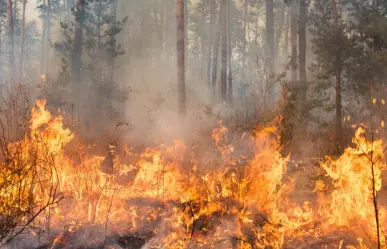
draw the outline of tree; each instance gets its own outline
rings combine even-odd
[[[305,107],[307,99],[307,93],[306,70],[306,23],[307,9],[307,5],[306,0],[300,0],[299,7],[299,63],[299,69],[300,89],[301,87],[300,96],[300,112],[301,114],[300,116],[303,120],[305,117]]]
[[[222,17],[221,26],[222,34],[222,38],[221,59],[221,85],[220,89],[221,93],[221,100],[224,102],[228,101],[227,100],[227,61],[228,63],[227,54],[227,46],[228,48],[227,39],[227,8],[227,0],[222,0],[220,13]]]
[[[72,71],[72,82],[74,88],[77,84],[81,84],[81,69],[82,65],[81,61],[82,53],[83,31],[83,24],[85,17],[85,0],[77,0],[74,10],[75,20],[75,29],[74,36],[72,44],[72,57],[71,62],[72,68],[71,73]]]
[[[274,72],[274,57],[275,53],[274,36],[274,5],[273,0],[266,0],[266,61],[267,75],[272,75]]]
[[[7,45],[9,64],[9,71],[12,79],[13,78],[14,80],[15,74],[15,66],[14,47],[14,20],[13,13],[12,0],[7,0]]]
[[[186,98],[185,93],[185,39],[185,34],[184,27],[185,29],[184,18],[184,0],[177,0],[176,4],[177,12],[177,68],[178,90],[178,111],[180,115],[184,115],[185,113]]]
[[[63,14],[63,10],[67,7],[61,0],[37,0],[37,8],[40,12],[40,17],[42,21],[41,40],[40,45],[41,43],[40,52],[40,73],[45,75],[47,72],[48,62],[50,51],[51,30],[53,24],[52,20],[58,19]]]
[[[342,112],[341,83],[342,65],[340,56],[336,54],[335,62],[336,60],[336,66],[335,77],[336,81],[335,85],[336,99],[335,97],[336,109],[335,129],[336,137],[336,144],[338,148],[339,152],[341,150],[342,142]],[[336,32],[339,32],[337,7],[336,0],[331,0],[332,6],[332,18]]]
[[[232,101],[233,93],[233,82],[232,63],[232,55],[233,49],[232,45],[231,32],[232,31],[231,26],[231,18],[232,20],[231,12],[231,8],[232,0],[228,0],[227,3],[227,27],[228,27],[227,31],[228,55],[227,54],[228,62],[228,70],[227,68],[228,74],[228,100],[231,104]]]
[[[213,53],[212,60],[213,60],[212,67],[212,86],[214,98],[216,94],[216,88],[218,76],[218,63],[219,47],[221,36],[221,9],[222,7],[220,6],[218,14],[218,17],[216,30],[217,30],[216,34],[215,43],[212,52]],[[217,2],[215,1],[214,1],[215,3]]]
[[[214,35],[215,15],[216,0],[212,0],[210,1],[209,2],[209,39],[208,44],[207,73],[207,79],[209,88],[213,87],[212,86],[212,65],[214,41]]]
[[[26,8],[27,0],[23,0],[22,13],[22,18],[21,31],[20,46],[20,50],[19,67],[20,77],[23,77],[23,71],[24,53],[25,34],[26,12]]]
[[[291,70],[291,81],[293,85],[295,85],[297,81],[297,27],[298,29],[297,20],[297,2],[298,1],[294,0],[291,3],[291,58],[290,62]]]
[[[44,0],[42,5],[39,6],[42,11],[42,20],[43,18],[42,25],[42,31],[41,48],[41,52],[40,69],[40,73],[42,74],[46,74],[46,49],[47,43],[46,45],[47,39],[47,28],[49,24],[48,21],[48,16],[49,8],[51,8],[51,5],[47,3],[51,0]]]
[[[119,0],[112,0],[110,8],[111,8],[111,16],[110,35],[110,39],[109,44],[111,47],[108,52],[108,67],[109,65],[108,74],[108,80],[109,82],[113,82],[114,78],[115,64],[115,60],[116,54],[115,56],[116,38],[116,22],[117,16],[116,18],[117,12],[117,1]]]
[[[93,122],[96,117],[102,117],[110,120],[118,118],[119,114],[119,109],[114,107],[114,102],[120,103],[126,99],[126,94],[118,85],[114,80],[115,60],[118,56],[122,56],[125,52],[121,44],[116,43],[118,34],[123,30],[124,25],[127,21],[127,17],[117,20],[115,9],[119,1],[107,0],[81,1],[79,0],[76,6],[72,9],[75,19],[75,23],[68,24],[61,21],[63,41],[55,43],[55,49],[63,55],[62,65],[63,69],[55,88],[59,90],[67,83],[67,74],[71,74],[72,91],[70,95],[61,94],[60,97],[67,99],[57,104],[65,103],[75,105],[78,114],[84,108],[90,108],[86,113],[81,113],[88,122]],[[95,132],[103,128],[102,125],[93,127]],[[89,91],[87,96],[81,95],[85,90]],[[67,64],[71,65],[71,70],[68,70]],[[58,83],[63,80],[64,82]]]
[[[242,46],[242,80],[243,82],[246,81],[247,77],[246,76],[246,69],[245,69],[247,61],[247,40],[246,35],[247,37],[248,21],[248,17],[249,7],[248,0],[244,0],[243,3],[243,29]]]

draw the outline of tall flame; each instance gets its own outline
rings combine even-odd
[[[220,153],[220,166],[216,168],[201,164],[200,156],[190,151],[182,141],[176,141],[170,146],[165,145],[146,149],[143,153],[131,155],[132,163],[123,163],[125,155],[117,152],[115,147],[111,146],[110,159],[103,156],[88,155],[74,140],[75,134],[63,127],[62,116],[53,116],[45,108],[46,101],[38,101],[32,111],[29,135],[22,140],[8,145],[8,165],[0,170],[0,201],[8,205],[0,205],[0,213],[8,213],[5,208],[18,207],[24,212],[31,212],[30,208],[36,209],[63,194],[64,199],[51,205],[46,213],[39,215],[35,222],[46,226],[74,231],[79,227],[89,224],[100,225],[133,233],[153,233],[149,243],[153,247],[174,249],[187,248],[283,248],[287,243],[300,242],[305,238],[323,237],[340,228],[368,224],[367,232],[375,240],[375,230],[370,221],[374,218],[373,197],[382,188],[381,176],[383,161],[384,143],[380,140],[368,141],[364,135],[365,129],[358,129],[353,140],[356,146],[348,149],[337,159],[329,158],[320,165],[333,184],[329,187],[326,181],[316,181],[317,203],[305,202],[299,205],[288,196],[294,189],[297,178],[287,173],[289,156],[283,157],[280,152],[280,136],[275,124],[256,130],[251,137],[254,155],[246,162],[246,156],[234,153],[234,146],[227,141],[228,129],[222,124],[212,132],[213,144]],[[364,240],[354,241],[352,246],[342,238],[338,248],[366,248]],[[107,163],[113,170],[108,174],[100,169]],[[70,154],[69,149],[75,146],[78,152]],[[15,170],[21,170],[23,174],[9,174]],[[381,220],[384,221],[384,208],[381,208]],[[20,193],[19,201],[10,201]],[[20,184],[18,188],[15,184],[5,185],[10,182]]]

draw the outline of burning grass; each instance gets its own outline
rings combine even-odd
[[[21,141],[8,144],[1,171],[0,188],[0,209],[2,225],[9,217],[16,218],[17,223],[3,235],[3,243],[23,232],[36,235],[44,230],[45,238],[49,243],[45,248],[236,248],[244,249],[257,248],[335,248],[374,248],[377,243],[374,198],[382,186],[384,144],[381,140],[369,141],[365,138],[363,128],[356,131],[353,148],[347,148],[344,154],[337,159],[327,158],[320,166],[329,181],[317,180],[310,191],[314,190],[317,201],[311,200],[300,203],[290,198],[298,179],[287,172],[289,157],[283,157],[280,152],[280,139],[276,126],[278,120],[247,135],[241,136],[240,141],[250,135],[249,143],[240,143],[252,150],[247,152],[228,142],[228,129],[221,123],[212,133],[213,145],[218,156],[211,160],[202,157],[198,150],[188,147],[181,141],[176,141],[171,145],[163,145],[136,153],[127,147],[121,152],[112,145],[108,156],[87,154],[82,147],[74,145],[75,134],[62,126],[62,118],[53,116],[46,110],[44,101],[38,101],[32,112],[29,134]],[[384,206],[378,208],[381,232],[386,222]],[[380,233],[380,242],[385,246],[384,236]],[[78,153],[68,152],[75,146]],[[369,155],[377,161],[368,160]]]

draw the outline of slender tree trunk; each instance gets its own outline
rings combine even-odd
[[[341,76],[342,72],[341,65],[341,59],[338,54],[336,60],[336,61],[335,84],[336,97],[335,100],[336,109],[335,126],[336,140],[337,150],[339,153],[342,149],[342,134],[341,136],[342,130],[342,107],[341,86]],[[334,24],[336,28],[336,32],[339,32],[338,27],[338,18],[337,5],[336,0],[331,0],[333,24]]]
[[[290,61],[291,67],[291,79],[292,85],[296,85],[297,79],[297,27],[297,1],[292,1],[291,10],[291,59],[291,63]]]
[[[232,54],[231,27],[231,10],[232,0],[227,0],[227,32],[228,56],[227,54],[228,62],[228,100],[231,104],[232,101],[233,93],[233,84],[232,65]]]
[[[3,46],[2,46],[3,44],[2,35],[0,35],[0,81],[1,83],[3,80],[3,74],[4,76],[3,69],[3,62],[2,64],[3,60],[1,58],[2,58]],[[0,34],[2,34],[2,25],[0,25]]]
[[[266,0],[266,61],[267,75],[271,76],[274,72],[274,53],[275,55],[274,46],[274,5],[273,0]]]
[[[247,78],[246,73],[247,55],[247,40],[246,36],[247,34],[248,16],[248,0],[244,0],[243,9],[243,43],[242,65],[242,76],[243,84],[246,84]]]
[[[15,39],[16,36],[17,38],[17,29],[15,29],[17,17],[18,0],[14,0],[13,7],[14,31],[14,42],[18,42]],[[16,51],[17,49],[17,44],[14,44],[14,51],[15,67],[14,71],[16,78],[19,72],[19,68],[18,67],[19,65],[17,59],[18,61],[18,52]],[[16,49],[15,47],[16,45]]]
[[[228,48],[227,39],[227,19],[226,21],[227,15],[227,10],[226,12],[227,4],[227,0],[222,0],[221,6],[222,24],[222,29],[221,27],[222,33],[222,39],[221,60],[221,98],[223,102],[227,102],[227,60],[228,62],[227,55],[227,46]]]
[[[165,6],[164,8],[165,2],[164,4],[160,3],[160,9],[159,7],[160,15],[160,30],[161,36],[160,43],[162,51],[162,58],[165,59],[165,53],[164,48],[165,48],[164,44],[165,38],[166,35],[164,31],[165,23],[165,16],[166,14],[164,10],[165,10]]]
[[[50,57],[50,48],[49,43],[51,36],[51,6],[51,0],[47,0],[47,15],[46,19],[47,23],[46,26],[45,39],[44,54],[45,58],[44,65],[44,74],[48,73],[47,72],[47,69],[48,61]]]
[[[189,55],[188,52],[188,4],[189,0],[183,0],[184,4],[183,3],[184,11],[184,52],[185,68],[189,67],[188,66],[188,60],[187,60]]]
[[[74,87],[81,84],[81,67],[82,65],[81,60],[82,54],[83,32],[83,22],[85,12],[84,5],[84,0],[77,0],[76,6],[75,7],[76,15],[75,26],[75,30],[73,38],[72,49],[72,82]]]
[[[23,0],[22,17],[21,29],[20,46],[20,51],[19,66],[20,78],[24,77],[23,76],[24,70],[23,71],[24,53],[24,49],[25,31],[25,22],[26,8],[27,0]]]
[[[283,28],[285,20],[285,9],[286,5],[285,2],[281,2],[281,7],[279,11],[279,15],[278,13],[277,16],[279,19],[277,26],[277,31],[275,37],[275,54],[274,58],[277,58],[278,54],[279,46],[281,39],[283,36]]]
[[[111,47],[108,49],[110,49],[108,57],[108,68],[109,66],[108,73],[108,82],[111,83],[114,81],[115,63],[115,53],[116,41],[115,32],[114,30],[116,26],[117,6],[117,1],[119,0],[113,0],[111,4],[111,14],[112,20],[110,30],[111,34],[110,35],[110,42],[109,42]]]
[[[288,10],[287,12],[286,23],[286,28],[285,26],[286,31],[285,32],[284,51],[283,51],[285,56],[286,56],[287,59],[289,55],[289,32],[291,20],[291,11]]]
[[[17,16],[18,1],[19,0],[14,0],[13,9],[13,11],[14,23]]]
[[[210,23],[209,24],[209,41],[208,48],[207,75],[208,85],[210,89],[212,85],[211,76],[211,71],[212,63],[213,55],[212,57],[213,49],[213,30],[215,22],[215,9],[216,7],[215,0],[209,0],[209,9],[210,7],[209,13],[210,17],[209,18]]]
[[[201,65],[200,80],[201,78],[202,82],[206,82],[207,80],[207,69],[206,62],[208,55],[208,54],[206,51],[206,43],[205,37],[206,39],[207,32],[204,30],[202,34],[201,33],[200,42]],[[201,25],[204,27],[206,27],[207,15],[206,16],[207,4],[207,0],[202,0],[201,17],[202,20]]]
[[[177,63],[178,95],[178,111],[180,115],[184,115],[186,110],[186,106],[185,79],[185,26],[184,19],[185,21],[184,14],[185,10],[184,5],[184,0],[177,0],[177,6],[176,4],[177,12]]]
[[[164,23],[163,30],[163,58],[165,61],[168,57],[167,56],[168,38],[169,37],[168,34],[169,20],[168,7],[166,2],[164,0],[163,3],[163,9],[164,15],[163,15],[165,19],[163,22]]]
[[[214,20],[215,15],[214,10],[214,6],[213,2],[215,2],[215,0],[209,0],[210,15],[209,19],[210,23],[209,26],[208,43],[207,62],[207,77],[208,87],[211,88],[211,76],[212,50],[214,37],[213,30],[214,27],[213,26],[215,22],[215,18]]]
[[[299,7],[300,11],[299,12],[299,71],[300,85],[302,88],[302,96],[301,100],[304,104],[306,101],[306,94],[307,90],[306,79],[306,25],[307,5],[306,0],[300,0]]]
[[[221,8],[220,6],[217,23],[217,31],[216,38],[213,51],[213,55],[212,72],[212,84],[214,98],[216,95],[216,89],[218,74],[218,61],[219,51],[219,47],[221,36]]]
[[[13,13],[12,0],[7,0],[7,45],[9,64],[9,72],[12,79],[15,79],[15,66],[14,47],[14,20]]]
[[[46,45],[46,41],[47,23],[47,1],[49,0],[44,0],[44,7],[42,25],[42,34],[41,45],[41,49],[40,68],[40,72],[41,74],[45,74],[45,64],[46,54],[45,55],[46,48],[45,50]]]

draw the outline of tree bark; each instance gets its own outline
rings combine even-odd
[[[222,24],[222,39],[221,60],[221,100],[224,102],[228,101],[227,100],[227,49],[227,22],[226,17],[227,19],[226,10],[227,0],[222,0],[221,6]]]
[[[185,21],[184,14],[185,10],[184,5],[185,4],[184,0],[177,0],[177,57],[177,73],[178,87],[177,85],[178,91],[178,111],[180,115],[184,115],[186,110],[185,81],[185,26],[184,19]]]
[[[275,55],[274,46],[274,5],[273,0],[266,0],[266,61],[267,75],[270,76],[274,73],[274,53]]]
[[[275,37],[275,56],[273,57],[277,58],[278,54],[279,46],[281,39],[282,36],[283,38],[283,28],[285,20],[285,9],[286,5],[285,2],[281,2],[281,7],[277,16],[279,19],[279,21],[277,23],[277,29]]]
[[[221,8],[220,6],[217,23],[217,31],[216,38],[213,50],[213,54],[212,73],[212,84],[214,98],[216,95],[216,89],[218,74],[218,61],[219,51],[219,47],[221,36]]]
[[[3,69],[3,62],[4,61],[0,60],[0,80],[2,83],[3,79],[3,74],[4,76]],[[2,57],[3,53],[2,55],[3,51],[3,42],[1,38],[3,37],[0,35],[0,57]],[[2,27],[0,24],[0,33],[1,34],[3,30],[2,31]]]
[[[47,20],[45,36],[44,57],[45,55],[44,68],[44,74],[48,73],[47,72],[48,59],[50,58],[50,48],[49,43],[51,35],[51,10],[51,0],[47,0]]]
[[[13,9],[13,14],[14,20],[16,18],[17,14],[17,12],[18,0],[14,0]]]
[[[81,82],[81,69],[82,65],[81,60],[82,54],[83,32],[83,22],[85,11],[84,0],[77,0],[77,2],[75,8],[76,13],[75,14],[76,18],[75,23],[75,30],[73,38],[72,51],[72,82],[74,87],[80,84]]]
[[[25,30],[26,8],[27,0],[23,0],[22,15],[21,31],[20,44],[20,55],[19,64],[20,78],[24,77],[23,76],[24,70],[23,71],[24,55],[24,48],[25,34]]]
[[[232,33],[231,26],[231,10],[232,0],[228,0],[227,3],[227,34],[228,54],[227,56],[228,60],[228,100],[231,104],[232,101],[233,93],[233,83],[232,64],[232,50],[231,31]]]
[[[286,28],[285,26],[286,31],[285,32],[284,50],[283,52],[287,59],[289,55],[289,32],[291,20],[291,12],[288,8],[286,20]]]
[[[290,63],[291,69],[291,79],[292,85],[296,85],[297,79],[297,27],[297,1],[292,1],[291,10],[291,59]]]
[[[190,0],[183,0],[184,4],[183,3],[184,11],[184,52],[185,68],[187,67],[188,63],[188,44],[188,24],[188,1]]]
[[[15,77],[15,66],[14,47],[14,18],[13,13],[12,0],[7,0],[7,45],[9,64],[9,72],[12,79],[16,78]]]
[[[210,7],[209,13],[210,17],[209,18],[210,23],[209,24],[209,35],[208,50],[207,71],[207,75],[208,85],[210,89],[212,85],[211,76],[211,72],[212,62],[213,56],[212,58],[213,44],[213,28],[215,21],[215,6],[216,8],[215,0],[210,0],[209,9]]]
[[[299,71],[300,85],[302,88],[301,94],[301,98],[302,104],[305,104],[306,100],[307,87],[306,82],[306,25],[307,5],[306,0],[300,0],[299,7],[299,61]]]
[[[45,55],[46,47],[46,41],[47,23],[47,1],[49,0],[44,0],[43,21],[42,19],[42,33],[41,44],[41,48],[40,67],[40,73],[42,74],[46,74],[45,65],[46,53]]]
[[[336,143],[338,153],[339,152],[341,152],[342,148],[342,107],[341,86],[341,76],[342,72],[341,65],[341,59],[338,54],[336,58],[335,85],[335,90],[336,94],[335,99],[336,110],[335,125]],[[331,0],[332,10],[332,21],[336,28],[336,31],[339,32],[338,28],[338,18],[337,5],[336,0]]]
[[[0,59],[0,82],[4,81],[3,80],[3,74],[4,76],[3,69],[3,60]],[[0,58],[2,57],[3,47],[3,43],[2,36],[0,36]],[[0,34],[2,34],[2,25],[0,25]]]
[[[242,66],[242,79],[244,84],[246,84],[247,79],[246,75],[247,53],[247,40],[246,36],[247,34],[248,16],[248,0],[244,0],[243,11],[244,15],[243,13],[243,50],[242,61],[243,59]]]

